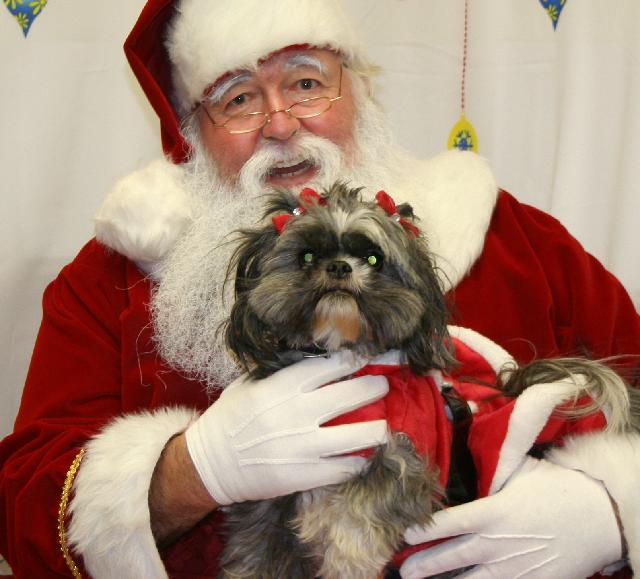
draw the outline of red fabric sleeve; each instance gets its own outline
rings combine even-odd
[[[3,529],[0,533],[0,546],[17,577],[41,578],[70,576],[60,551],[57,534],[57,510],[66,473],[80,447],[108,420],[121,411],[120,396],[121,385],[119,317],[127,306],[125,259],[109,252],[92,241],[44,292],[43,317],[13,433],[0,443],[1,484],[0,513]]]
[[[39,578],[70,576],[59,548],[57,532],[57,513],[66,473],[79,449],[107,423],[120,414],[177,405],[203,409],[211,402],[204,387],[171,370],[155,352],[148,308],[151,284],[132,262],[92,240],[46,289],[43,300],[43,316],[13,433],[0,443],[0,523],[0,548],[12,567],[16,577]]]
[[[616,355],[640,355],[640,318],[630,298],[618,280],[579,244],[556,219],[534,208],[521,204],[505,191],[499,197],[481,256],[465,279],[450,293],[454,323],[474,329],[492,339],[509,351],[519,362],[527,362],[534,358],[564,355],[587,355],[598,358]],[[639,365],[636,358],[628,361],[627,368]]]

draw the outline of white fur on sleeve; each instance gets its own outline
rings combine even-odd
[[[497,375],[506,364],[515,367],[516,363],[512,356],[503,348],[487,337],[472,329],[458,326],[448,325],[449,334],[463,343],[484,358]]]
[[[103,431],[89,442],[74,484],[74,495],[69,508],[72,516],[68,532],[69,541],[75,552],[82,555],[85,566],[94,579],[112,578],[117,579],[129,578],[164,579],[167,575],[151,533],[148,493],[154,468],[167,441],[175,434],[185,430],[196,415],[195,411],[183,408],[164,408],[151,413],[147,412],[122,416],[106,426]]]
[[[636,574],[640,571],[640,435],[633,433],[619,434],[607,432],[598,432],[568,439],[562,448],[553,449],[547,456],[550,461],[574,470],[580,470],[603,482],[618,507],[625,537],[629,548],[629,561]]]
[[[553,412],[557,406],[574,397],[584,389],[584,379],[583,375],[577,375],[574,380],[563,380],[553,383],[537,384],[526,389],[517,399],[510,417],[507,433],[502,445],[498,462],[488,494],[494,494],[502,488],[509,478],[520,466]]]
[[[148,273],[153,273],[161,260],[173,246],[178,238],[192,219],[192,212],[190,202],[183,185],[183,169],[163,158],[152,161],[149,165],[126,176],[117,182],[104,201],[95,218],[95,236],[100,242],[136,262],[139,267]]]

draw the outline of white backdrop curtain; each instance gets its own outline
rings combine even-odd
[[[0,10],[0,328],[0,437],[11,430],[41,313],[40,300],[44,287],[92,234],[92,216],[115,179],[139,167],[160,154],[157,123],[126,64],[121,45],[145,1],[52,0],[39,15],[26,39],[9,13],[6,0]],[[637,306],[640,302],[640,262],[637,235],[640,225],[640,198],[635,169],[640,161],[640,45],[637,34],[640,17],[639,0],[567,0],[556,31],[539,0],[470,0],[466,113],[478,132],[481,154],[489,159],[500,184],[524,201],[556,215],[583,244],[625,283]],[[347,7],[358,24],[372,55],[386,71],[379,79],[381,100],[390,112],[400,144],[422,156],[434,155],[446,147],[448,133],[459,117],[464,0],[346,0]]]

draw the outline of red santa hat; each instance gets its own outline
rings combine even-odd
[[[162,142],[164,150],[178,164],[188,157],[189,148],[180,135],[179,120],[199,102],[205,90],[226,73],[237,70],[254,68],[268,55],[288,47],[302,45],[332,49],[341,53],[347,65],[360,72],[371,68],[355,33],[338,0],[169,0],[148,0],[124,47],[127,58],[146,95],[161,121]]]

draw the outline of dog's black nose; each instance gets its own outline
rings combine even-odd
[[[332,277],[338,279],[342,279],[349,275],[352,271],[350,264],[345,261],[340,260],[336,260],[331,262],[326,269],[327,273]]]

